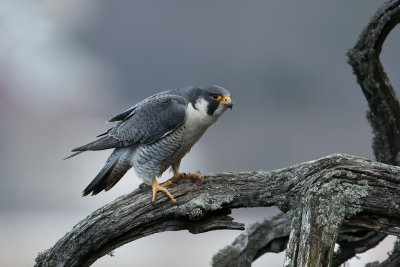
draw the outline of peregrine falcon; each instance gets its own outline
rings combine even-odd
[[[186,177],[202,179],[200,174],[188,174],[180,173],[179,168],[181,160],[204,133],[228,108],[232,108],[233,104],[231,100],[229,91],[219,86],[207,86],[205,87],[187,87],[179,89],[160,92],[143,100],[134,106],[109,120],[109,122],[117,122],[115,126],[99,136],[97,140],[86,145],[73,149],[73,153],[69,158],[86,151],[93,151],[109,149],[114,149],[101,170],[88,186],[83,190],[83,196],[90,194],[95,195],[103,190],[107,191],[117,183],[132,166],[144,183],[152,187],[152,201],[156,201],[156,193],[162,190],[173,202],[177,202],[165,187],[177,179]],[[157,182],[157,178],[171,166],[174,176],[161,185]]]

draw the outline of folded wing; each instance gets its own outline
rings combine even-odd
[[[163,95],[158,97],[154,97],[114,117],[109,121],[120,121],[112,128],[105,133],[99,136],[98,140],[72,150],[74,152],[92,151],[131,146],[137,144],[149,144],[156,141],[176,129],[184,120],[186,116],[186,111],[187,101],[182,96],[170,94],[172,95]]]

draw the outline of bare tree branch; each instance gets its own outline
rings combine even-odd
[[[155,204],[151,203],[150,188],[143,188],[121,197],[99,209],[80,222],[51,248],[37,256],[36,266],[88,266],[100,257],[126,243],[157,232],[187,229],[194,233],[218,229],[241,229],[243,225],[232,222],[227,215],[232,208],[277,206],[282,210],[288,212],[292,219],[292,229],[289,241],[289,254],[285,266],[297,266],[310,261],[306,258],[313,259],[316,267],[331,259],[331,253],[325,253],[335,242],[336,231],[344,219],[351,223],[358,224],[351,218],[357,214],[366,214],[380,218],[379,223],[389,233],[398,234],[398,229],[390,224],[394,222],[398,225],[400,221],[400,168],[348,155],[336,154],[320,159],[269,172],[264,171],[214,174],[206,176],[202,181],[181,181],[169,190],[176,198],[178,204],[174,205],[164,196],[160,196]],[[375,228],[375,223],[371,222],[366,228]],[[323,252],[319,258],[318,251]]]
[[[338,251],[334,254],[332,262],[332,267],[338,267],[347,261],[352,258],[357,254],[362,253],[374,247],[382,241],[386,236],[386,234],[377,232],[357,229],[345,227],[341,229],[336,243],[339,245]]]
[[[290,221],[284,213],[280,213],[271,219],[267,219],[260,223],[255,223],[244,232],[236,238],[234,242],[220,251],[212,258],[212,266],[217,267],[235,267],[233,266],[242,267],[251,266],[252,262],[265,253],[270,252],[282,252],[286,247],[290,231]]]
[[[349,64],[351,65],[364,94],[368,102],[370,109],[367,115],[374,133],[373,144],[373,150],[377,161],[399,166],[400,160],[400,106],[395,93],[383,68],[379,58],[383,44],[388,35],[391,31],[400,21],[400,1],[387,1],[378,10],[371,19],[361,34],[354,48],[348,51]],[[356,254],[376,246],[384,237],[381,233],[370,233],[374,236],[364,243],[368,245],[362,249],[352,249],[352,245],[346,246],[342,246],[334,259],[333,265],[342,262],[347,258],[349,259]]]
[[[251,263],[264,254],[270,252],[278,253],[284,251],[286,247],[290,232],[290,219],[283,213],[282,213],[269,220],[267,219],[260,223],[256,223],[236,238],[232,244],[219,251],[212,259],[212,266],[217,267],[244,266],[251,266]],[[387,236],[386,234],[377,232],[370,231],[363,229],[355,229],[354,226],[350,227],[346,225],[340,229],[336,243],[340,245],[339,250],[333,255],[332,264],[333,267],[338,267],[355,255],[366,251],[374,247]]]
[[[351,65],[364,94],[368,102],[370,109],[367,116],[374,131],[373,148],[376,160],[382,162],[394,165],[399,165],[400,161],[399,155],[400,149],[400,106],[395,93],[383,68],[379,58],[384,41],[393,28],[400,22],[400,0],[392,0],[385,3],[374,15],[370,20],[368,24],[361,34],[354,48],[348,51],[349,64]]]
[[[380,62],[379,57],[383,43],[390,32],[400,21],[400,1],[388,1],[376,12],[362,33],[355,47],[348,52],[349,64],[352,65],[354,72],[368,102],[370,107],[370,111],[367,116],[372,126],[374,133],[373,148],[375,156],[378,161],[394,165],[399,165],[400,161],[400,107],[394,91],[386,75]],[[340,248],[333,258],[332,266],[339,266],[357,253],[363,252],[377,245],[385,236],[384,234],[375,232],[369,232],[362,229],[351,229],[349,233],[345,234],[341,230],[338,241]],[[249,239],[248,247],[252,247],[252,239]],[[369,223],[370,216],[366,219],[364,215],[365,222]],[[225,260],[229,262],[229,258],[221,258],[221,260]],[[376,229],[381,231],[384,229]]]

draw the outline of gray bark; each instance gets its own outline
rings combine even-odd
[[[251,266],[252,262],[262,255],[269,252],[280,252],[285,251],[290,232],[290,219],[283,213],[269,220],[265,220],[261,223],[256,223],[236,238],[232,244],[219,251],[212,259],[212,267],[244,266]],[[336,243],[340,246],[337,252],[333,255],[332,264],[333,267],[338,267],[357,254],[362,253],[374,247],[387,236],[386,234],[367,230],[354,228],[354,226],[347,226],[345,220],[344,226],[340,228]],[[358,217],[352,217],[355,219]]]
[[[339,247],[338,251],[334,254],[332,262],[332,266],[337,267],[341,265],[347,261],[352,258],[357,254],[365,252],[374,247],[382,241],[386,236],[386,234],[372,231],[367,231],[363,229],[357,229],[345,227],[340,230],[336,243],[340,246]]]
[[[284,213],[282,213],[269,220],[267,219],[260,223],[255,223],[244,232],[236,238],[234,242],[220,251],[212,258],[212,266],[217,267],[242,267],[251,266],[252,262],[265,253],[270,252],[280,252],[285,250],[290,232],[290,221]]]
[[[88,266],[100,257],[126,243],[151,234],[164,231],[173,231],[186,229],[193,233],[197,233],[219,229],[242,229],[244,225],[233,222],[227,215],[233,208],[278,206],[281,210],[287,212],[292,220],[290,236],[285,266],[322,266],[331,259],[333,246],[335,242],[338,228],[345,221],[353,225],[359,225],[368,229],[381,229],[387,233],[399,235],[400,211],[400,167],[392,166],[348,155],[336,154],[320,159],[269,172],[265,171],[215,174],[208,175],[201,181],[184,180],[169,189],[178,202],[175,206],[165,195],[161,197],[153,204],[151,200],[151,188],[142,188],[119,198],[99,209],[80,222],[51,248],[37,256],[36,266]],[[375,219],[367,223],[356,215],[365,214]]]
[[[353,68],[355,74],[370,107],[367,117],[370,122],[374,132],[373,149],[375,156],[378,161],[394,165],[399,165],[400,159],[400,107],[395,93],[383,68],[379,58],[383,43],[390,32],[400,22],[400,1],[388,1],[382,5],[370,20],[360,36],[355,47],[348,51],[349,63]],[[339,232],[339,238],[337,243],[340,245],[339,250],[334,254],[332,266],[339,266],[346,261],[356,255],[376,246],[387,235],[377,232],[369,232],[362,229],[350,228],[345,234],[343,230]],[[365,223],[369,223],[369,220],[374,220],[369,216],[363,216]],[[396,258],[393,254],[398,253],[399,250],[394,249],[391,257]],[[249,239],[248,247],[252,247],[252,239]],[[379,231],[383,229],[375,229]]]
[[[363,30],[354,48],[350,49],[347,54],[357,80],[367,100],[370,109],[367,116],[373,130],[374,135],[373,142],[373,149],[376,160],[382,162],[394,165],[399,165],[400,161],[400,106],[394,90],[384,70],[379,57],[382,50],[382,46],[387,37],[392,30],[400,21],[400,1],[396,0],[392,0],[384,3],[378,10],[370,20],[368,24]],[[343,248],[337,253],[336,262],[340,259],[350,258],[359,251],[355,250],[352,251],[351,247]],[[363,251],[378,244],[383,237],[381,233],[376,233],[364,244],[369,244],[362,249]],[[395,260],[390,259],[400,259],[400,252],[395,246],[390,258],[381,265],[384,266],[400,266],[397,260],[397,264],[391,265]]]
[[[393,88],[384,70],[379,58],[384,41],[393,28],[400,22],[400,0],[393,1],[393,0],[384,3],[380,9],[376,12],[362,32],[354,48],[350,49],[347,54],[349,59],[349,63],[352,67],[355,75],[364,95],[367,99],[370,110],[367,115],[374,133],[373,146],[373,150],[377,161],[383,162],[394,165],[399,165],[400,161],[400,106]]]

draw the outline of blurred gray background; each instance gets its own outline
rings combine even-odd
[[[382,1],[365,0],[307,1],[248,1],[230,0],[208,1],[105,1],[72,1],[63,0],[43,1],[1,0],[0,6],[0,266],[32,266],[38,252],[49,248],[81,219],[104,204],[135,189],[141,183],[132,170],[111,191],[92,197],[81,198],[81,192],[101,168],[110,151],[87,153],[66,161],[62,160],[72,148],[90,141],[109,127],[103,122],[144,98],[159,91],[189,85],[218,84],[230,90],[237,106],[225,114],[204,136],[182,163],[182,170],[207,172],[255,170],[272,170],[338,152],[373,158],[371,147],[371,129],[365,118],[367,105],[345,56],[346,51],[354,45],[359,34]],[[114,252],[115,257],[105,256],[92,266],[208,266],[213,254],[232,241],[241,232],[233,231],[216,231],[196,236],[183,231],[157,234],[126,245]],[[400,33],[397,27],[390,35],[383,48],[382,61],[394,87],[400,88],[399,61]],[[234,218],[249,224],[275,214],[275,208],[234,210]],[[394,240],[390,236],[376,249],[350,262],[350,266],[363,266],[367,261],[384,259]],[[253,266],[282,266],[284,253],[262,256]]]

